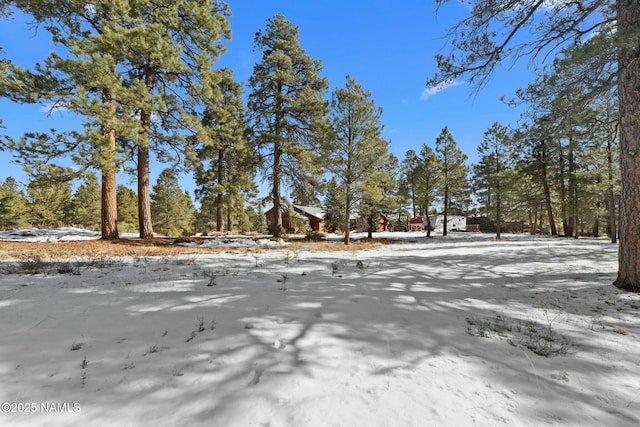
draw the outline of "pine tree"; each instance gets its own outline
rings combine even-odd
[[[456,202],[460,205],[464,205],[468,199],[468,191],[469,187],[467,182],[468,168],[466,164],[467,157],[458,147],[447,127],[444,127],[435,142],[438,162],[439,166],[438,177],[439,186],[438,190],[443,202],[443,212],[444,216],[443,225],[443,236],[447,236],[447,225],[448,215],[452,207]]]
[[[41,177],[31,179],[27,186],[27,191],[28,209],[30,217],[30,221],[39,228],[43,229],[62,226],[69,223],[68,219],[71,206],[71,184],[67,181],[54,181]]]
[[[271,183],[271,192],[270,196],[275,207],[282,206],[283,199],[281,189],[283,183],[294,184],[300,187],[311,186],[318,182],[320,159],[315,148],[319,143],[325,132],[326,103],[323,98],[328,86],[327,80],[320,77],[321,63],[307,55],[300,45],[298,28],[294,26],[281,14],[276,14],[273,18],[269,19],[265,30],[256,32],[254,48],[262,52],[261,60],[254,67],[249,83],[251,90],[248,101],[256,143],[270,159],[264,170]],[[277,238],[283,233],[281,209],[276,209],[277,218],[271,231]]]
[[[344,193],[344,212],[342,216],[345,222],[342,228],[345,233],[344,242],[348,245],[350,236],[349,223],[353,207],[360,199],[366,183],[370,183],[369,175],[381,169],[388,157],[388,142],[380,137],[383,127],[380,122],[382,111],[371,98],[371,93],[365,90],[351,77],[347,75],[345,87],[336,89],[332,94],[329,117],[332,127],[332,135],[324,148],[328,166],[328,170],[338,181],[340,190]]]
[[[323,207],[324,214],[323,218],[324,222],[324,227],[327,232],[334,233],[345,230],[344,228],[347,223],[345,216],[345,194],[340,187],[335,177],[332,177],[326,186]]]
[[[182,122],[191,102],[199,102],[211,88],[206,87],[211,79],[211,69],[224,49],[220,42],[220,37],[230,37],[227,18],[229,12],[225,4],[216,0],[174,0],[148,1],[133,2],[127,16],[129,20],[118,29],[128,37],[126,41],[129,91],[127,101],[139,121],[135,143],[137,154],[139,229],[141,239],[153,237],[150,202],[149,164],[152,141],[160,146],[169,141],[180,141],[180,133],[164,135],[167,131],[176,130],[184,126]],[[183,91],[189,96],[183,99],[177,94]],[[154,116],[160,124],[154,123]]]
[[[576,2],[520,1],[505,2],[474,1],[470,16],[455,25],[449,32],[452,49],[450,54],[438,54],[436,58],[440,72],[427,83],[434,85],[452,81],[464,76],[481,86],[500,62],[506,58],[518,58],[529,54],[544,55],[572,42],[575,48],[567,60],[576,71],[570,83],[563,86],[569,90],[575,84],[586,83],[590,89],[582,95],[584,100],[617,87],[619,99],[619,120],[621,165],[620,242],[617,277],[614,286],[636,292],[640,291],[640,247],[637,243],[640,230],[640,158],[637,154],[637,142],[640,138],[640,61],[640,6],[637,0],[588,0]],[[519,34],[528,30],[535,25],[535,37],[522,39]],[[438,5],[444,4],[450,0],[437,0]]]
[[[414,217],[418,216],[419,211],[417,191],[416,190],[418,179],[418,174],[416,173],[419,162],[418,156],[415,150],[411,149],[406,152],[402,163],[403,183],[406,193],[406,194],[411,206],[411,216]]]
[[[140,237],[152,237],[149,203],[149,155],[152,141],[158,147],[179,141],[186,125],[186,109],[192,110],[202,95],[203,85],[199,82],[207,80],[213,64],[223,49],[218,39],[229,34],[226,4],[214,0],[180,1],[96,1],[88,8],[86,2],[64,1],[19,0],[11,2],[51,32],[53,40],[60,48],[36,68],[36,73],[23,73],[24,86],[30,88],[29,95],[38,93],[38,98],[59,105],[86,118],[84,135],[74,134],[65,145],[82,167],[96,167],[101,171],[103,180],[102,229],[103,239],[118,238],[115,176],[119,166],[116,140],[133,145],[137,154]]]
[[[194,220],[195,209],[188,193],[183,192],[180,187],[178,179],[172,169],[166,169],[161,172],[153,189],[151,196],[151,208],[154,221],[154,225],[159,232],[168,236],[179,236],[192,233]]]
[[[261,234],[267,232],[267,224],[263,209],[261,203],[257,202],[258,203],[252,203],[247,206],[246,211],[247,218],[248,224],[248,231],[256,232]]]
[[[27,215],[27,202],[23,192],[20,190],[16,180],[12,177],[7,177],[4,182],[0,182],[0,229],[9,229],[20,228],[28,226],[29,222]]]
[[[138,232],[138,219],[137,196],[135,191],[130,188],[120,184],[117,188],[117,203],[118,227],[124,232]]]
[[[126,115],[119,115],[119,100],[123,88],[118,69],[123,63],[127,43],[123,38],[124,34],[117,29],[119,20],[128,8],[124,2],[94,2],[89,9],[85,2],[65,1],[18,0],[10,2],[23,12],[32,16],[35,22],[42,25],[51,34],[53,43],[58,47],[43,63],[36,66],[34,71],[28,70],[16,77],[25,93],[22,101],[50,103],[64,106],[67,110],[84,116],[85,134],[74,134],[69,137],[62,137],[58,134],[25,138],[21,155],[28,158],[35,154],[48,158],[69,153],[84,167],[93,167],[101,171],[102,179],[101,227],[103,239],[117,239],[116,174],[118,170],[116,140],[116,135],[125,136],[130,129]],[[12,148],[21,149],[14,144]]]
[[[424,144],[421,149],[419,156],[416,156],[415,161],[414,168],[411,172],[411,178],[413,182],[413,189],[415,196],[420,208],[419,213],[426,218],[427,237],[431,236],[432,225],[430,219],[429,213],[433,204],[438,186],[438,174],[440,167],[438,160],[432,148],[428,145]]]
[[[503,209],[506,195],[510,194],[509,187],[510,183],[509,174],[513,167],[513,160],[511,139],[508,129],[496,121],[484,134],[483,140],[478,147],[479,162],[474,169],[475,179],[478,186],[483,192],[485,205],[488,211],[494,213],[496,224],[496,239],[500,239],[504,213]]]
[[[215,210],[215,221],[204,220],[206,224],[214,225],[218,233],[224,230],[225,221],[230,232],[232,213],[241,194],[250,194],[255,192],[255,176],[256,154],[248,142],[244,103],[242,99],[242,85],[234,81],[231,70],[223,69],[215,72],[213,76],[216,88],[212,90],[215,99],[207,99],[207,106],[202,115],[200,131],[193,140],[188,155],[190,164],[194,167],[197,186],[196,196],[201,202],[201,219],[208,215],[205,209]],[[226,222],[224,215],[225,209],[227,213]]]
[[[76,190],[72,198],[71,211],[71,223],[76,224],[88,229],[97,230],[100,228],[101,197],[101,189],[96,175],[92,173],[88,173],[85,177],[83,182]]]

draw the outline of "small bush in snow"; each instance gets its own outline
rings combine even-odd
[[[282,287],[279,289],[285,291],[287,290],[287,288],[286,284],[288,279],[288,275],[287,273],[283,273],[281,276],[281,278],[277,280],[277,282],[282,283]]]
[[[160,352],[160,348],[156,345],[152,345],[146,352],[144,355],[157,353]]]
[[[510,321],[502,315],[497,315],[492,319],[481,319],[469,317],[465,319],[467,324],[467,333],[473,336],[485,338],[489,338],[496,337],[506,339],[508,343],[514,346],[521,346],[528,349],[538,355],[546,357],[558,356],[569,352],[569,344],[564,337],[557,334],[552,328],[550,323],[544,326],[532,321],[527,321],[524,325],[520,322]]]
[[[313,232],[310,232],[306,233],[305,240],[310,241],[319,242],[317,241],[322,241],[326,238],[326,234],[321,232],[311,231]]]

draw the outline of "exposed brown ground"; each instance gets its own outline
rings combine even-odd
[[[101,258],[111,256],[166,256],[192,254],[204,254],[218,252],[235,252],[240,253],[259,250],[271,250],[264,248],[219,248],[187,247],[175,245],[179,242],[189,241],[202,242],[202,238],[177,239],[171,238],[155,238],[153,239],[123,239],[115,241],[96,240],[63,242],[40,242],[36,243],[0,241],[0,259],[68,258],[81,257]],[[381,240],[352,242],[347,246],[340,242],[310,242],[297,239],[290,239],[288,248],[313,251],[326,251],[359,250],[375,248],[391,241],[385,239]]]

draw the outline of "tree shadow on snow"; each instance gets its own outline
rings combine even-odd
[[[83,412],[75,415],[97,420],[118,420],[116,408],[120,408],[127,423],[214,423],[230,425],[262,418],[292,425],[301,420],[286,418],[291,404],[311,405],[345,389],[364,382],[383,399],[382,380],[428,394],[449,393],[462,402],[475,400],[474,393],[498,400],[503,423],[615,423],[619,425],[638,423],[637,402],[616,401],[613,378],[638,372],[622,372],[617,346],[600,337],[630,338],[614,334],[613,327],[637,334],[638,324],[624,313],[634,313],[634,304],[620,300],[620,292],[610,285],[616,272],[588,268],[592,264],[613,260],[611,251],[598,246],[540,245],[535,242],[510,242],[508,251],[455,243],[446,255],[437,254],[441,246],[419,252],[337,253],[334,257],[285,253],[281,256],[207,257],[179,263],[165,259],[83,270],[78,276],[15,277],[15,283],[2,282],[9,321],[2,326],[2,397],[7,401],[60,400],[82,402]],[[558,343],[567,342],[567,351],[554,357],[539,356],[525,345],[533,328],[543,334],[552,328]],[[492,421],[490,406],[470,409],[469,420]],[[307,390],[332,383],[331,390]],[[474,322],[485,329],[474,330]]]

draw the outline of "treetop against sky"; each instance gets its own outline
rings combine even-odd
[[[515,123],[520,112],[501,101],[502,96],[510,98],[516,89],[524,86],[533,79],[532,64],[525,62],[501,67],[483,91],[474,95],[473,88],[462,82],[454,81],[434,87],[426,87],[425,83],[436,71],[435,54],[448,48],[444,35],[449,27],[468,13],[468,6],[453,1],[436,9],[436,3],[412,0],[391,6],[387,1],[375,0],[366,4],[333,0],[321,2],[272,2],[232,0],[228,2],[233,16],[229,18],[233,39],[224,42],[227,49],[215,66],[232,68],[236,79],[246,85],[255,63],[260,60],[260,52],[253,50],[254,34],[265,27],[266,21],[279,12],[300,29],[300,45],[310,56],[321,61],[323,66],[321,75],[329,80],[329,93],[342,85],[347,74],[359,83],[383,109],[381,121],[384,126],[383,137],[391,141],[390,151],[402,159],[408,149],[418,149],[425,143],[433,145],[442,128],[447,126],[470,161],[476,161],[476,147],[481,142],[484,131],[497,121],[504,124]],[[43,28],[36,29],[28,25],[29,17],[16,14],[0,26],[0,44],[4,58],[26,67],[40,61],[53,49],[49,35]],[[16,138],[29,131],[65,130],[80,129],[80,118],[64,111],[51,111],[43,105],[18,105],[0,98],[4,133]],[[2,152],[0,162],[8,165],[0,170],[0,180],[12,175],[22,182],[24,175],[19,166],[8,164],[12,153]],[[182,185],[193,194],[194,183],[191,177],[182,177]],[[164,166],[152,164],[151,181],[155,181]],[[129,177],[121,177],[119,182],[127,182]]]

